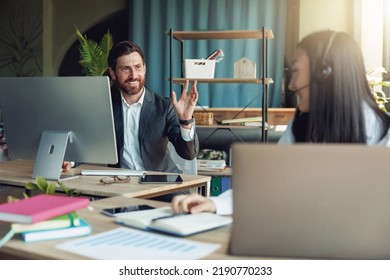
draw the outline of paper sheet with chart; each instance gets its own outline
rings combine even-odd
[[[129,259],[142,260],[154,259],[163,260],[184,260],[199,259],[210,254],[219,248],[221,244],[199,242],[195,241],[142,231],[123,227],[117,229],[56,245],[56,248],[67,251],[94,259],[111,260],[131,260]]]

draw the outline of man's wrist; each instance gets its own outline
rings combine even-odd
[[[185,120],[179,119],[180,126],[181,125],[189,125],[193,123],[194,123],[194,118],[192,117],[191,119]]]

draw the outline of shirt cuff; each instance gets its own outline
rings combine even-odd
[[[184,140],[188,142],[194,140],[195,128],[195,120],[193,124],[192,122],[192,125],[190,129],[187,129],[180,126],[181,135],[183,139]]]
[[[233,212],[233,206],[232,195],[233,197],[232,189],[230,189],[226,191],[218,196],[212,197],[209,198],[214,202],[214,203],[216,207],[216,214],[221,215],[231,215]]]

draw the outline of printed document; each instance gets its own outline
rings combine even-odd
[[[117,229],[56,245],[56,248],[67,251],[94,259],[111,260],[183,260],[200,259],[210,254],[219,248],[221,244],[200,242],[143,231],[130,228],[120,227]]]

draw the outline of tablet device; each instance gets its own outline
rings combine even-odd
[[[114,216],[121,213],[125,213],[130,212],[144,210],[154,209],[154,207],[147,205],[132,205],[130,206],[121,207],[111,208],[107,208],[102,210],[102,213],[109,216]]]
[[[142,176],[140,182],[144,184],[163,183],[167,184],[171,183],[173,184],[182,183],[183,181],[181,176],[179,175],[166,175],[148,174],[150,175],[146,175]]]

